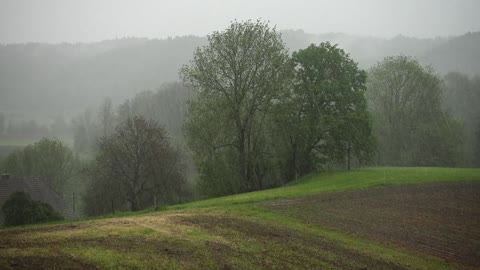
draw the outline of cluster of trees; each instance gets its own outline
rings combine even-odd
[[[77,156],[69,147],[59,140],[55,139],[42,138],[38,141],[14,152],[8,155],[3,162],[3,170],[13,175],[41,177],[53,190],[59,193],[65,193],[66,189],[66,184],[73,178],[79,175],[82,169],[82,164]]]
[[[69,207],[76,205],[76,212],[82,215],[83,201],[77,199],[75,203],[72,200],[73,192],[77,194],[84,192],[86,180],[85,178],[86,162],[80,159],[78,155],[71,150],[70,147],[60,140],[53,138],[43,138],[34,143],[18,149],[7,155],[4,159],[0,159],[0,170],[16,176],[27,177],[39,177],[55,191],[63,196]],[[31,209],[38,209],[49,212],[45,207],[27,204]],[[45,217],[41,212],[39,219]],[[16,213],[21,210],[17,210],[9,213]]]
[[[19,139],[35,139],[44,137],[53,136],[63,138],[71,138],[71,126],[66,122],[64,118],[59,116],[54,118],[50,125],[38,123],[37,121],[33,120],[25,120],[23,116],[8,115],[4,112],[0,112],[0,138]]]
[[[462,137],[463,141],[463,166],[474,167],[480,167],[480,106],[477,105],[480,104],[480,76],[478,75],[472,77],[456,72],[451,72],[446,75],[444,79],[446,86],[446,93],[443,102],[444,108],[462,125],[463,129]]]
[[[199,186],[207,195],[220,195],[262,189],[281,184],[329,164],[338,164],[353,158],[363,162],[373,151],[371,131],[365,97],[366,75],[344,51],[327,43],[313,45],[290,56],[277,31],[261,21],[254,22],[248,21],[243,23],[235,22],[223,32],[215,32],[207,38],[210,44],[195,51],[193,61],[181,70],[184,81],[194,89],[196,98],[191,102],[189,116],[186,123],[186,135],[199,175]]]
[[[185,180],[186,162],[181,148],[171,145],[166,130],[153,120],[148,120],[141,116],[131,116],[114,126],[112,131],[97,138],[95,150],[83,160],[66,145],[58,139],[43,138],[36,142],[9,154],[0,164],[1,169],[13,175],[40,177],[55,191],[69,198],[75,191],[77,200],[75,204],[79,214],[96,215],[119,211],[135,211],[154,206],[182,202],[191,198],[191,188]],[[36,209],[41,211],[37,214],[44,218],[43,212],[49,210],[42,206],[32,205],[29,209]],[[15,203],[7,212],[15,216],[21,212]]]
[[[181,83],[172,83],[164,85],[156,91],[144,91],[137,94],[132,98],[126,100],[117,107],[114,106],[111,99],[106,98],[96,110],[92,109],[88,109],[82,114],[73,119],[74,146],[75,152],[84,153],[94,152],[96,148],[98,138],[110,135],[114,131],[116,126],[127,119],[136,116],[141,116],[148,120],[152,120],[164,126],[169,136],[173,139],[175,144],[184,145],[183,132],[183,125],[187,108],[187,101],[192,98],[193,92]]]
[[[457,166],[475,164],[477,151],[467,149],[478,149],[478,112],[475,105],[478,100],[478,91],[465,90],[476,86],[460,88],[470,93],[461,95],[465,100],[451,101],[461,91],[452,89],[453,85],[463,84],[474,85],[476,81],[453,74],[446,76],[447,83],[430,67],[424,67],[416,59],[406,56],[387,57],[365,73],[342,49],[327,43],[313,45],[289,55],[277,32],[264,23],[247,21],[243,23],[235,22],[223,32],[215,32],[208,38],[209,44],[195,51],[193,61],[181,70],[184,82],[193,88],[196,98],[191,102],[186,127],[186,137],[199,173],[199,187],[203,193],[214,196],[261,189],[281,184],[324,167],[346,166],[349,170],[351,165],[364,163],[395,166]],[[468,102],[464,110],[450,112],[456,105]]]
[[[148,91],[141,92],[132,98],[115,107],[110,99],[105,99],[99,107],[96,114],[90,109],[86,110],[83,114],[74,119],[74,150],[93,160],[87,166],[84,176],[86,180],[85,191],[83,195],[85,214],[94,215],[129,210],[139,210],[156,205],[176,203],[189,200],[194,196],[192,183],[187,181],[194,172],[184,141],[182,130],[188,101],[193,93],[181,83],[166,84],[156,92]]]

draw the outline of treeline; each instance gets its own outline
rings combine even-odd
[[[480,74],[472,77],[460,73],[454,72],[446,75],[444,78],[446,89],[443,100],[443,106],[454,118],[460,125],[462,132],[463,150],[462,148],[463,159],[461,159],[460,166],[475,167],[480,167],[480,107],[477,105],[480,104]]]
[[[216,32],[209,36],[209,45],[197,50],[191,63],[183,68],[181,72],[185,81],[196,91],[197,97],[191,104],[189,117],[186,123],[186,135],[199,175],[199,189],[208,195],[215,196],[257,190],[281,185],[296,178],[329,165],[334,165],[353,158],[362,161],[366,160],[373,149],[371,145],[372,137],[364,94],[366,89],[366,75],[344,51],[327,43],[313,45],[290,55],[282,42],[280,34],[263,22],[249,22],[233,24],[225,32]]]
[[[177,145],[184,145],[184,139],[182,130],[188,108],[187,107],[187,101],[192,98],[193,92],[181,83],[172,83],[163,85],[158,91],[144,91],[139,93],[132,98],[127,100],[115,107],[109,98],[104,99],[100,106],[95,109],[89,108],[83,113],[72,120],[75,151],[81,153],[90,153],[95,150],[98,138],[110,135],[118,124],[134,116],[141,116],[148,120],[155,121],[164,127],[168,134],[174,141]]]
[[[108,135],[113,126],[108,127],[100,123],[118,123],[132,116],[142,116],[162,124],[180,146],[187,142],[188,148],[181,147],[195,163],[196,173],[188,174],[196,177],[196,191],[207,196],[216,196],[274,187],[315,171],[334,168],[350,168],[364,165],[407,166],[476,166],[475,147],[479,145],[474,126],[478,124],[478,111],[472,111],[480,90],[475,84],[476,80],[457,74],[449,74],[443,80],[432,68],[423,66],[415,58],[404,56],[388,57],[367,71],[362,70],[342,49],[328,43],[313,45],[289,55],[278,33],[261,22],[234,23],[225,32],[216,32],[209,37],[209,44],[195,51],[193,61],[180,71],[185,84],[171,84],[156,92],[142,92],[119,106],[114,113],[105,113],[112,106],[104,104],[99,110],[96,132],[91,133],[92,139]],[[471,86],[454,89],[454,78]],[[76,133],[75,145],[83,132],[81,126]],[[471,102],[460,107],[460,102]]]
[[[233,24],[223,32],[215,32],[209,36],[209,45],[195,51],[193,60],[180,71],[185,81],[195,90],[196,96],[190,107],[190,115],[186,123],[186,135],[199,175],[199,187],[202,192],[214,196],[256,190],[280,185],[312,172],[331,167],[344,167],[350,169],[352,163],[403,166],[457,166],[466,164],[462,159],[463,135],[461,123],[453,118],[442,106],[444,83],[431,68],[421,66],[417,60],[406,56],[388,57],[368,71],[368,75],[341,49],[328,43],[312,46],[289,55],[278,33],[262,22],[249,22]]]
[[[33,138],[52,137],[52,136],[66,139],[72,137],[72,128],[69,122],[66,121],[64,117],[59,116],[52,120],[50,124],[40,123],[34,120],[26,120],[22,117],[0,112],[0,139],[29,140]]]
[[[187,101],[193,97],[193,92],[181,83],[172,83],[165,85],[155,92],[145,91],[117,106],[113,106],[111,99],[105,99],[97,110],[88,109],[73,120],[74,132],[74,150],[91,160],[85,171],[86,186],[83,196],[85,204],[85,213],[89,215],[95,215],[117,211],[138,210],[149,207],[189,201],[195,198],[194,186],[191,180],[194,173],[193,165],[188,151],[186,147],[182,130],[187,110]]]

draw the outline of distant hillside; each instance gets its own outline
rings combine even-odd
[[[0,47],[0,110],[18,116],[32,114],[52,118],[59,113],[68,117],[84,110],[87,106],[96,105],[103,97],[112,97],[115,102],[119,102],[131,97],[137,92],[157,88],[163,83],[177,80],[178,69],[189,60],[195,47],[205,44],[205,39],[196,37],[182,37],[173,39],[159,40],[135,39],[125,39],[89,44],[60,44],[56,45],[36,44],[4,45]]]
[[[338,44],[339,47],[350,53],[354,60],[358,62],[362,68],[368,68],[375,64],[387,56],[402,54],[411,55],[421,59],[425,53],[447,42],[448,38],[424,39],[411,38],[403,36],[398,36],[391,39],[384,39],[380,38],[355,36],[338,33],[321,34],[317,35],[307,34],[300,30],[296,31],[284,31],[283,36],[284,40],[289,48],[294,51],[305,47],[312,43],[318,43],[328,41],[333,44]]]
[[[87,107],[97,105],[101,99],[108,96],[117,104],[141,91],[155,89],[164,83],[178,80],[178,69],[189,61],[195,48],[206,44],[206,38],[189,36],[157,40],[129,38],[88,44],[41,44],[37,43],[0,45],[0,112],[5,112],[11,117],[42,120],[52,119],[60,114],[68,118],[82,111]],[[421,39],[399,36],[392,39],[353,36],[335,33],[316,35],[306,33],[300,30],[282,31],[284,41],[292,52],[312,44],[328,40],[349,52],[362,68],[368,68],[386,56],[402,54],[413,55],[426,64],[431,64],[440,72],[444,73],[455,70],[472,75],[480,72],[480,33],[469,33],[458,37],[430,39]]]
[[[444,73],[455,71],[472,75],[480,74],[480,32],[476,32],[474,33],[469,33],[449,40],[431,49],[423,55],[423,60],[431,63],[439,72]]]

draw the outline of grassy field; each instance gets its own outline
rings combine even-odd
[[[480,180],[480,169],[416,168],[375,168],[346,172],[331,172],[312,175],[280,188],[172,206],[162,211],[148,211],[122,216],[57,224],[38,225],[0,230],[0,269],[49,269],[58,268],[81,269],[345,269],[479,269],[478,261],[463,257],[479,254],[480,230],[476,225],[480,224],[480,185],[475,180]],[[446,216],[461,212],[454,221],[448,224]],[[444,226],[436,226],[440,221]]]

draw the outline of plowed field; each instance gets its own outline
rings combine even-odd
[[[382,242],[388,245],[393,245],[440,257],[466,268],[480,268],[480,181],[463,181],[457,182],[394,186],[388,186],[345,192],[321,194],[298,199],[278,200],[266,204],[270,209],[306,222],[337,230],[341,232]]]

